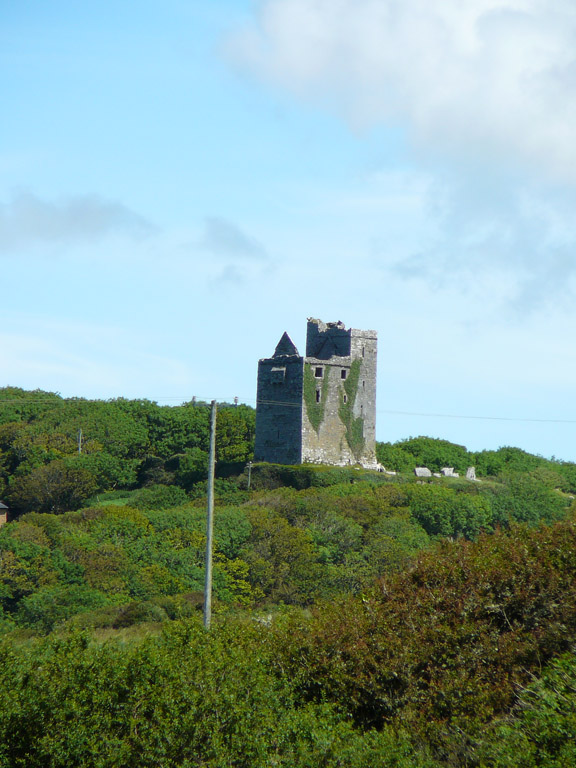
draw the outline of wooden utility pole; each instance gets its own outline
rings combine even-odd
[[[212,560],[213,538],[214,493],[215,453],[217,404],[214,399],[211,404],[210,441],[208,475],[207,500],[207,521],[205,571],[204,608],[203,621],[205,629],[210,629],[212,606]]]

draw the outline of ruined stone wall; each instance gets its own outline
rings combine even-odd
[[[332,323],[325,323],[317,319],[309,318],[307,325],[306,352],[306,357],[324,359],[328,359],[333,356],[336,357],[350,357],[351,353],[351,331],[345,328],[344,324],[340,322]]]
[[[255,452],[255,460],[284,464],[299,464],[302,460],[301,442],[302,418],[303,358],[297,355],[277,357],[259,360],[258,370]]]
[[[351,361],[349,357],[333,358],[329,361],[311,357],[306,357],[304,365],[304,401],[302,427],[302,459],[305,462],[341,465],[353,464],[357,462],[346,438],[346,427],[340,416],[345,394],[343,384],[342,371],[349,377]]]
[[[305,462],[341,465],[377,466],[375,449],[377,333],[347,328],[341,323],[326,323],[309,318],[305,358],[300,357],[287,334],[282,337],[272,358],[260,360],[258,374],[255,459],[264,461],[289,464]]]
[[[361,463],[366,466],[375,466],[377,462],[375,452],[376,430],[376,398],[377,376],[377,332],[369,330],[366,331],[351,329],[351,351],[352,359],[360,362],[358,384],[358,391],[354,407],[354,417],[363,419],[363,433],[365,442]]]
[[[304,400],[302,430],[302,461],[342,465],[351,464],[360,464],[364,466],[376,466],[375,445],[377,332],[345,329],[342,323],[323,323],[314,319],[308,321],[307,353],[314,351],[314,355],[307,354],[304,363]]]

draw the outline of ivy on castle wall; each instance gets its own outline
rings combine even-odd
[[[340,395],[339,416],[346,428],[346,440],[355,458],[359,460],[365,447],[364,430],[364,419],[361,417],[354,417],[354,405],[357,397],[361,366],[361,360],[357,359],[352,362],[349,374],[343,384],[344,391],[340,390]],[[347,396],[347,400],[344,399],[344,392]]]
[[[326,402],[328,394],[328,382],[330,369],[327,365],[324,368],[323,384],[321,388],[320,403],[316,399],[317,384],[318,380],[314,376],[311,364],[307,363],[304,367],[303,394],[308,418],[314,430],[318,434],[320,426],[324,419]]]

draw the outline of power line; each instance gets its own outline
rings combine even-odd
[[[561,419],[480,415],[416,412],[387,409],[377,409],[376,413],[381,414],[425,418],[436,418],[462,420],[497,421],[525,423],[560,424],[576,424],[576,419]],[[84,398],[61,398],[62,402],[82,402],[86,403],[97,402],[109,403],[121,400],[147,401],[155,404],[159,400],[171,400],[187,406],[210,407],[210,403],[213,398],[221,404],[233,404],[234,397],[220,397],[216,398],[204,397],[171,397],[137,398],[128,398],[120,397],[103,400]],[[54,398],[0,398],[0,404],[10,404],[14,405],[25,404],[29,405],[50,403],[55,404]],[[292,408],[301,408],[301,403],[276,400],[257,400],[253,398],[245,398],[242,404],[271,405]]]
[[[562,419],[545,419],[518,417],[484,416],[472,415],[441,414],[437,413],[408,412],[404,411],[382,410],[378,410],[377,413],[384,413],[388,414],[432,418],[459,419],[499,421],[520,422],[543,423],[576,424],[576,420]]]
[[[434,413],[414,412],[379,409],[375,413],[380,414],[411,416],[425,418],[434,418],[457,419],[497,421],[548,423],[576,424],[576,420],[562,419],[544,419],[520,417],[487,416],[479,415],[448,414]],[[302,404],[281,401],[261,400],[257,400],[256,404],[275,405],[279,405],[285,407],[291,407],[300,408]]]

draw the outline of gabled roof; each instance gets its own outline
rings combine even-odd
[[[9,507],[2,502],[0,500],[0,509],[9,509]]]
[[[285,331],[276,347],[273,358],[284,356],[299,356],[298,351],[294,344],[286,332]]]

